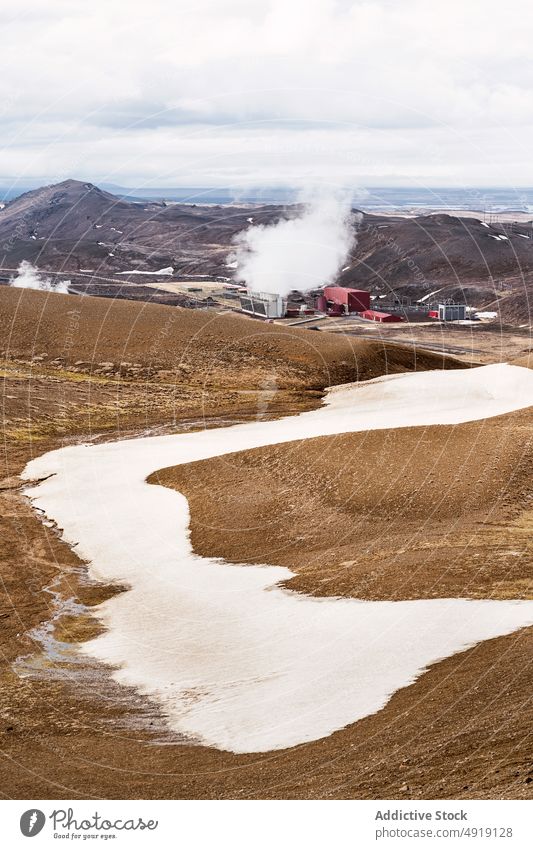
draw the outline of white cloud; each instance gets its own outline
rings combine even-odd
[[[75,4],[51,0],[46,4],[25,0],[11,17],[2,9],[3,47],[0,62],[0,122],[4,143],[3,176],[53,179],[68,176],[135,183],[145,178],[162,185],[306,182],[310,174],[319,180],[428,182],[530,184],[529,149],[533,136],[533,70],[529,58],[533,32],[533,16],[525,0],[511,0],[504,8],[493,0],[432,4],[418,0],[356,2],[325,0],[218,0],[130,2],[120,0]]]

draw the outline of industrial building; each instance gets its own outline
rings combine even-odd
[[[438,304],[438,319],[441,321],[451,321],[466,320],[466,305],[462,304],[448,303]]]
[[[377,311],[372,309],[368,309],[360,312],[360,317],[365,319],[383,323],[394,322],[399,322],[403,321],[402,317],[400,316],[384,312]]]
[[[317,307],[325,312],[334,315],[338,315],[354,313],[359,313],[370,308],[370,293],[366,291],[362,290],[337,286],[328,286],[323,289],[322,295],[318,297]]]
[[[248,314],[265,319],[272,319],[281,318],[285,315],[287,303],[286,299],[277,294],[271,293],[249,292],[240,295],[240,303],[242,311]]]
[[[244,291],[240,290],[238,295],[242,312],[255,317],[270,320],[274,319],[303,317],[311,315],[316,309],[330,316],[358,315],[378,321],[401,320],[391,315],[389,319],[385,313],[375,313],[370,308],[370,295],[368,291],[338,286],[327,286],[305,297],[301,293],[293,292],[287,298],[275,293]]]

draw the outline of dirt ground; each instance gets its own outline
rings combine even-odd
[[[488,642],[434,666],[414,684],[396,694],[384,710],[321,741],[266,755],[235,756],[172,739],[155,707],[126,688],[115,686],[106,669],[81,662],[75,644],[95,631],[91,607],[118,589],[89,583],[75,551],[62,543],[57,529],[41,522],[22,495],[18,475],[31,457],[76,440],[117,438],[134,433],[172,431],[307,409],[319,403],[321,388],[332,380],[364,379],[391,371],[442,366],[442,359],[392,346],[326,337],[308,344],[306,330],[272,338],[272,327],[237,318],[237,326],[187,314],[175,334],[163,335],[171,308],[105,302],[43,294],[0,292],[0,326],[7,343],[2,364],[2,427],[3,469],[0,485],[2,599],[0,609],[1,684],[0,689],[0,793],[10,798],[359,798],[526,797],[532,792],[525,740],[531,726],[531,630]],[[507,436],[494,429],[487,445],[498,446],[499,460],[471,505],[477,516],[486,515],[490,498],[498,504],[498,475],[508,480],[511,462],[527,462],[526,414],[514,414],[513,426],[524,441],[524,458],[510,452]],[[323,542],[328,533],[312,537],[314,566],[298,570],[303,590],[330,594],[341,586],[339,562]],[[497,593],[516,598],[523,567],[511,572],[507,556],[499,573],[480,569],[471,594]],[[524,515],[515,509],[527,500],[525,476],[517,486],[509,484],[506,508],[492,514],[485,528],[497,535]],[[217,482],[212,503],[215,525],[233,500],[240,460],[231,457],[226,490]],[[197,526],[207,525],[199,496],[213,470],[196,465],[198,485],[190,487],[195,545],[203,545]],[[268,485],[279,499],[279,486],[266,461],[253,457],[259,493]],[[360,592],[364,562],[346,567],[342,593]],[[368,598],[393,593],[394,575],[385,571],[368,585]],[[399,502],[422,481],[415,454],[407,484],[394,483]],[[395,589],[396,594],[433,590],[418,568],[419,577]],[[191,372],[175,372],[192,349],[200,366]],[[353,479],[338,473],[339,498],[353,488]],[[279,557],[294,557],[293,528],[286,524],[287,548]],[[327,519],[345,524],[332,494]],[[343,560],[355,559],[352,535],[343,540]],[[526,552],[526,535],[501,544]],[[290,452],[291,469],[290,489],[299,466],[297,453]],[[453,586],[467,586],[457,565]],[[328,506],[315,485],[316,508]],[[452,521],[453,507],[443,513],[443,529]],[[148,339],[159,338],[157,357],[147,344]],[[386,541],[381,531],[382,561],[386,565]],[[364,509],[363,490],[353,509]],[[232,527],[219,539],[228,546]],[[76,326],[69,326],[71,310],[77,313]],[[489,546],[479,543],[483,563]],[[341,458],[341,442],[330,449]],[[320,570],[327,579],[317,591]],[[469,533],[466,515],[460,533]],[[319,456],[323,447],[310,447]]]
[[[524,355],[529,352],[531,345],[531,320],[523,324],[505,325],[499,320],[478,322],[468,325],[427,321],[384,324],[346,317],[341,319],[329,318],[318,323],[321,329],[333,333],[352,335],[359,340],[380,340],[388,343],[393,342],[459,357],[477,365],[498,362],[508,362]],[[486,309],[499,309],[495,304]]]
[[[402,599],[444,597],[501,598],[533,598],[532,494],[533,482],[533,412],[532,408],[499,417],[453,426],[426,427],[336,435],[257,449],[156,472],[148,480],[175,488],[187,496],[191,511],[191,540],[196,551],[205,556],[219,556],[231,562],[266,563],[288,567],[298,574],[288,585],[294,590],[317,595],[352,596],[371,599]]]
[[[187,496],[191,511],[191,540],[200,555],[223,557],[232,562],[266,563],[287,566],[297,573],[286,585],[292,590],[311,594],[391,600],[434,597],[533,598],[531,529],[533,414],[531,409],[492,419],[455,426],[417,428],[335,436],[258,449],[164,470],[151,477],[151,482],[174,487]],[[533,714],[531,703],[533,632],[531,628],[509,637],[488,641],[460,655],[437,664],[414,685],[396,694],[384,710],[316,745],[325,752],[341,737],[357,753],[354,777],[337,773],[338,787],[332,791],[328,774],[326,795],[349,794],[366,797],[531,798],[533,778],[530,727]],[[383,759],[378,766],[372,746],[375,742]],[[309,787],[316,787],[317,775],[312,775]]]

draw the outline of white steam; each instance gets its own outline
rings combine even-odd
[[[69,288],[70,280],[53,280],[52,278],[42,275],[30,262],[23,260],[19,265],[17,271],[16,276],[11,278],[9,284],[12,287],[17,288],[32,289],[40,291],[67,294],[69,293]]]
[[[258,225],[241,232],[235,239],[237,253],[231,258],[237,262],[234,278],[243,282],[250,290],[286,295],[293,289],[304,291],[333,282],[355,241],[357,224],[360,219],[359,215],[351,212],[351,196],[320,192],[303,201],[303,210],[298,217],[269,225]]]

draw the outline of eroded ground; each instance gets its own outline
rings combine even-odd
[[[533,598],[532,558],[533,410],[527,409],[503,416],[454,426],[420,427],[329,436],[233,454],[161,471],[149,480],[173,487],[187,496],[191,510],[191,532],[194,549],[204,556],[220,556],[229,561],[283,565],[298,573],[289,583],[291,589],[312,594],[395,600],[432,597]]]
[[[321,379],[335,371],[338,380],[354,378],[354,365],[343,349],[315,342],[316,359],[307,357],[289,340],[293,365],[285,369],[287,349],[273,351],[278,386],[268,381],[273,369],[266,337],[260,349],[239,345],[252,380],[243,385],[232,366],[237,352],[220,341],[204,355],[205,368],[177,380],[174,366],[179,346],[156,366],[140,357],[152,324],[148,323],[128,354],[126,342],[133,318],[106,326],[107,312],[83,326],[67,356],[60,354],[69,325],[53,326],[54,313],[27,315],[15,334],[12,312],[9,354],[3,365],[3,473],[0,485],[3,596],[0,611],[2,663],[0,694],[0,788],[3,796],[19,798],[214,798],[327,797],[398,798],[531,796],[527,740],[531,726],[531,629],[486,643],[436,665],[413,685],[396,694],[383,711],[321,741],[272,754],[237,756],[188,744],[169,737],[160,714],[145,700],[113,684],[105,670],[77,663],[75,642],[92,634],[96,626],[89,608],[117,589],[87,583],[84,566],[55,530],[40,522],[21,493],[17,476],[31,457],[78,439],[116,438],[154,428],[182,429],[253,417],[295,412],[319,404]],[[527,525],[520,539],[508,529],[527,520],[529,418],[525,412],[510,415],[517,448],[502,420],[491,426],[484,451],[464,458],[472,441],[479,447],[481,437],[465,433],[458,443],[463,461],[437,461],[446,440],[435,449],[433,429],[387,437],[390,442],[372,447],[382,456],[377,464],[376,485],[384,487],[404,439],[425,439],[418,454],[409,442],[410,462],[392,475],[391,503],[398,510],[397,522],[376,503],[368,517],[370,489],[362,489],[350,453],[370,472],[362,443],[338,436],[329,447],[316,439],[307,449],[291,450],[286,462],[255,452],[226,460],[224,487],[215,468],[200,464],[185,470],[192,510],[194,542],[198,549],[218,543],[230,558],[237,534],[227,515],[238,515],[242,527],[268,509],[254,540],[269,563],[284,562],[299,571],[293,587],[309,592],[361,594],[366,573],[366,597],[444,594],[444,588],[522,598],[519,582],[526,581]],[[478,538],[470,544],[471,557],[477,554],[475,580],[453,548],[451,578],[441,568],[451,553],[451,527],[459,520],[459,534],[470,534],[466,513],[456,517],[460,488],[445,509],[453,478],[460,473],[484,485],[468,495]],[[379,345],[357,348],[357,373],[363,379],[415,365],[414,355]],[[71,598],[52,635],[59,655],[44,654],[33,629],[58,614],[58,605]],[[253,561],[252,531],[244,531],[238,558]],[[431,498],[439,505],[439,532],[424,503]],[[396,565],[386,568],[402,534],[406,540]],[[285,539],[276,547],[265,533],[270,523]],[[405,527],[405,499],[412,498],[412,526]],[[417,356],[418,367],[440,367],[440,361]],[[367,553],[356,543],[361,536],[376,545]],[[296,554],[304,545],[312,554],[308,564]],[[413,572],[411,559],[416,552],[425,560]],[[245,484],[252,468],[255,488]],[[446,473],[446,493],[437,477]],[[209,504],[203,497],[215,482]],[[372,577],[371,563],[379,564],[379,573]]]

